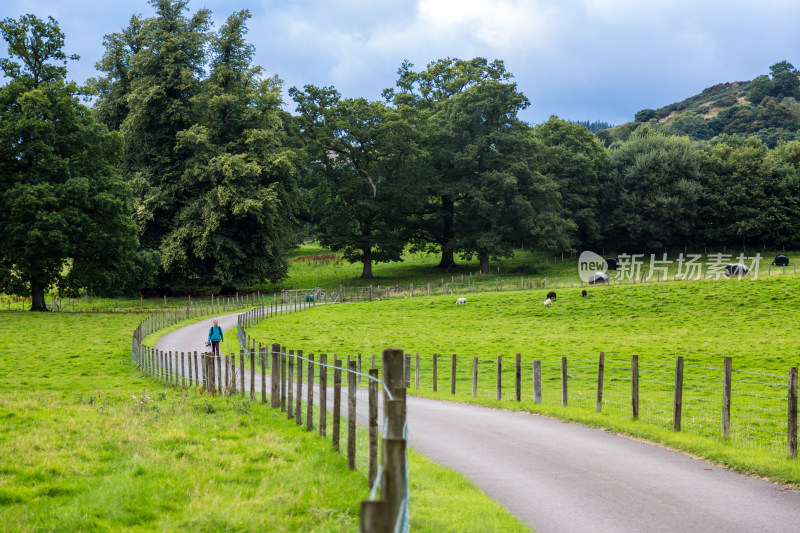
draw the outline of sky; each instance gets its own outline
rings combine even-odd
[[[419,69],[442,57],[502,59],[520,89],[532,103],[519,117],[535,125],[554,115],[566,120],[605,121],[614,124],[628,122],[640,109],[661,107],[696,94],[717,83],[748,80],[769,72],[769,66],[786,59],[800,68],[800,2],[792,0],[421,0],[190,0],[189,12],[210,8],[217,30],[234,10],[250,9],[248,40],[256,47],[255,63],[264,67],[266,75],[278,74],[287,88],[306,85],[333,86],[344,96],[380,100],[382,90],[394,86],[398,67],[407,59]],[[0,17],[17,19],[28,12],[42,18],[54,16],[65,35],[65,53],[81,55],[81,61],[69,63],[69,78],[79,82],[98,74],[94,66],[103,54],[103,35],[120,31],[134,14],[149,17],[155,12],[146,0],[1,0]],[[5,43],[1,43],[0,57],[6,57]],[[295,108],[285,95],[287,111]]]

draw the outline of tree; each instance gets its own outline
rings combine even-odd
[[[689,138],[666,136],[644,125],[637,130],[627,142],[616,145],[610,150],[611,169],[607,189],[608,197],[604,198],[604,223],[610,230],[608,242],[614,249],[641,251],[662,249],[683,244],[691,239],[699,226],[698,207],[704,193],[701,181],[700,161]]]
[[[730,120],[724,127],[722,131],[724,133],[746,133],[752,131],[755,118],[753,111],[750,108],[738,106],[730,109],[735,111],[730,118]]]
[[[95,114],[98,120],[106,125],[113,131],[119,130],[130,111],[128,103],[128,97],[131,92],[131,84],[133,75],[131,62],[134,55],[141,50],[142,46],[145,42],[145,36],[142,32],[142,22],[139,18],[134,16],[130,21],[129,26],[118,33],[111,34],[104,37],[105,52],[102,59],[96,65],[97,70],[108,73],[104,77],[87,80],[99,96],[94,107]]]
[[[571,245],[584,247],[596,244],[603,234],[599,222],[598,199],[603,193],[603,186],[609,167],[608,155],[600,139],[586,130],[571,123],[551,117],[548,121],[534,128],[533,137],[540,143],[537,147],[536,169],[559,185],[561,216],[565,219],[571,219],[576,225],[576,229],[571,238]]]
[[[167,244],[164,239],[178,222],[178,214],[186,203],[191,192],[182,178],[185,168],[183,157],[176,152],[179,132],[189,129],[194,123],[195,98],[201,90],[200,79],[205,73],[210,11],[202,9],[190,17],[186,16],[188,0],[149,0],[156,11],[156,17],[144,19],[132,18],[129,27],[120,34],[113,34],[105,38],[107,48],[105,58],[96,66],[107,75],[94,83],[101,90],[97,114],[112,128],[119,122],[125,141],[123,174],[133,189],[136,219],[139,225],[142,247],[156,253],[162,253]],[[171,262],[178,270],[165,270],[163,261],[158,283],[161,287],[185,283],[183,267]]]
[[[714,208],[715,218],[708,217],[708,227],[718,229],[711,237],[716,237],[719,244],[738,242],[744,245],[759,243],[766,244],[765,239],[773,218],[774,206],[770,206],[770,196],[775,184],[775,176],[767,159],[768,150],[757,137],[749,137],[742,142],[732,146],[724,143],[714,145],[711,151],[706,177],[705,188]]]
[[[800,220],[796,215],[800,210],[800,140],[780,144],[767,155],[767,163],[774,171],[774,183],[772,193],[770,197],[770,218],[767,232],[769,241],[776,246],[789,246],[794,247],[800,244]]]
[[[784,61],[775,64],[770,67],[770,73],[771,77],[766,75],[759,76],[750,82],[750,89],[746,95],[746,99],[753,103],[761,102],[765,97],[771,96],[780,99],[786,97],[800,97],[800,80],[798,77],[798,71],[794,68],[792,64]]]
[[[487,82],[502,82],[511,78],[502,61],[498,60],[490,62],[481,57],[468,60],[446,58],[430,63],[424,71],[414,72],[412,63],[404,62],[399,69],[396,89],[386,89],[384,97],[399,109],[410,108],[417,110],[418,129],[425,138],[423,145],[430,146],[439,133],[435,130],[443,124],[440,119],[433,126],[432,117],[441,111],[447,101],[457,95]],[[455,221],[457,204],[463,199],[458,173],[452,171],[449,156],[441,151],[435,153],[431,150],[420,170],[427,185],[421,193],[428,199],[413,220],[414,240],[418,245],[437,244],[441,251],[440,268],[448,269],[455,266],[454,254],[456,246]]]
[[[758,76],[750,82],[750,88],[745,97],[747,100],[755,104],[761,102],[763,98],[770,96],[772,93],[772,85],[769,76],[765,75]]]
[[[250,12],[245,10],[231,15],[218,33],[210,37],[211,71],[192,100],[192,126],[176,134],[175,156],[184,164],[179,180],[183,196],[168,232],[163,236],[160,246],[165,271],[173,273],[180,279],[200,285],[220,285],[224,287],[284,279],[288,268],[285,258],[288,249],[297,243],[293,227],[296,199],[294,153],[284,147],[284,125],[281,110],[281,81],[276,77],[260,79],[262,68],[251,66],[254,49],[245,40]]]
[[[635,114],[635,122],[647,122],[650,120],[657,118],[657,112],[652,109],[645,109],[640,111]]]
[[[73,83],[65,81],[67,59],[78,59],[62,52],[64,36],[53,17],[44,22],[32,15],[24,15],[17,21],[8,18],[0,22],[0,32],[8,44],[9,58],[0,58],[0,67],[9,81],[0,90],[0,222],[5,232],[0,244],[0,291],[33,296],[31,310],[46,311],[45,291],[53,287],[64,293],[74,294],[81,289],[110,293],[124,289],[136,274],[135,254],[137,246],[135,227],[130,218],[130,192],[118,173],[122,144],[121,138],[94,120],[89,109],[79,103],[78,97],[83,91]]]
[[[306,86],[303,92],[293,88],[290,92],[298,107],[297,127],[306,140],[304,148],[306,166],[314,182],[314,209],[321,216],[319,226],[321,243],[343,253],[346,261],[363,263],[361,279],[371,279],[373,262],[399,261],[408,236],[408,214],[417,194],[415,176],[407,170],[415,163],[418,156],[417,134],[410,123],[401,113],[379,102],[369,102],[363,99],[343,99],[335,89]]]
[[[560,210],[557,186],[552,179],[535,170],[535,157],[538,151],[529,127],[517,118],[517,113],[529,103],[513,84],[486,81],[450,98],[431,121],[436,132],[431,148],[432,158],[440,163],[445,183],[451,188],[450,196],[459,198],[454,208],[453,247],[465,260],[477,255],[482,273],[488,273],[490,259],[513,256],[513,244],[525,240],[547,248],[567,244],[569,225],[558,217]],[[582,126],[570,125],[590,135]]]

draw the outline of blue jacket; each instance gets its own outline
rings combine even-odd
[[[211,341],[223,341],[223,332],[220,326],[212,326],[209,331],[208,340]]]

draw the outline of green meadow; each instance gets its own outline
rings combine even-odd
[[[345,262],[340,253],[333,252],[315,243],[307,243],[290,252],[288,279],[278,284],[269,284],[253,288],[265,292],[273,292],[282,289],[306,289],[314,287],[333,289],[342,284],[348,286],[390,286],[400,284],[406,287],[412,282],[419,291],[429,282],[435,287],[441,283],[455,283],[463,288],[470,283],[479,291],[495,291],[501,284],[505,291],[519,287],[520,282],[547,281],[549,286],[555,282],[560,286],[579,285],[577,254],[573,257],[523,249],[515,249],[513,257],[491,263],[489,274],[478,274],[478,259],[466,260],[457,258],[457,267],[446,273],[437,267],[440,257],[438,253],[408,250],[399,262],[373,264],[374,280],[360,280],[362,264]],[[742,254],[748,267],[758,264],[760,278],[796,273],[796,263],[800,261],[800,252],[785,252],[790,261],[789,266],[784,268],[770,266],[776,255],[784,252],[763,250],[729,250],[714,252],[688,250],[683,261],[691,260],[690,254],[698,256],[693,262],[703,264],[702,275],[708,275],[707,264],[737,262]],[[687,272],[685,267],[679,267],[679,253],[669,253],[666,266],[657,261],[663,261],[663,254],[655,253],[652,280],[663,280],[665,271],[668,278]],[[651,254],[635,258],[638,283],[642,270],[648,275],[651,265]],[[622,284],[633,284],[631,277],[626,271]],[[603,257],[617,257],[617,254],[607,254]],[[756,253],[760,256],[756,262]],[[667,268],[660,271],[656,268]]]
[[[0,531],[357,531],[360,502],[368,495],[364,474],[347,470],[345,458],[331,450],[330,442],[289,423],[278,412],[237,397],[216,397],[158,382],[140,373],[130,362],[131,331],[145,315],[114,313],[33,313],[0,312],[3,327],[0,342],[0,415],[3,427],[0,438]],[[411,507],[411,522],[416,531],[479,531],[481,523],[498,532],[528,530],[458,474],[431,464],[412,452],[410,464],[411,486],[416,504]],[[452,496],[445,500],[436,496],[443,490]]]
[[[558,289],[558,297],[550,308],[543,307],[543,290],[520,290],[502,293],[484,292],[319,306],[297,313],[270,318],[247,330],[258,342],[276,342],[309,353],[337,354],[341,358],[361,355],[365,366],[386,347],[398,346],[410,355],[412,394],[543,413],[641,437],[684,450],[743,471],[758,473],[781,481],[800,482],[799,461],[786,459],[786,387],[788,367],[799,366],[800,278],[788,275],[746,279],[670,282],[591,287],[584,299],[578,287]],[[723,357],[733,357],[732,435],[728,440],[720,437],[721,390]],[[685,357],[683,432],[671,432],[675,357]],[[640,420],[633,420],[630,411],[630,361],[633,354],[639,355]],[[598,354],[603,351],[606,357],[603,413],[595,413]],[[541,360],[543,404],[532,403],[532,360]],[[569,407],[561,407],[561,357],[568,357]],[[522,402],[514,401],[515,354],[522,358]],[[502,400],[495,399],[496,359],[501,355]],[[473,358],[478,358],[477,396],[471,392]],[[456,354],[456,395],[451,395],[452,355]],[[433,392],[432,372],[433,354],[437,354],[437,392]],[[468,305],[454,306],[456,296],[467,296]],[[420,377],[417,383],[415,354],[420,353]]]

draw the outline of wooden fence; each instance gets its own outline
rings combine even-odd
[[[284,312],[280,305],[272,308],[260,307],[239,315],[239,335],[241,345],[251,347],[240,352],[238,360],[234,354],[216,356],[210,353],[162,351],[142,344],[142,340],[151,333],[190,317],[185,309],[160,313],[147,318],[133,331],[132,360],[144,372],[179,387],[199,387],[212,394],[238,394],[255,402],[259,391],[262,404],[269,400],[270,407],[285,412],[288,419],[313,432],[316,406],[317,429],[323,438],[328,434],[328,393],[332,392],[331,437],[332,447],[338,451],[344,448],[349,469],[356,469],[359,440],[356,424],[358,382],[367,381],[366,454],[366,471],[371,497],[362,503],[362,532],[409,531],[409,522],[405,392],[402,350],[388,349],[383,352],[381,366],[384,370],[384,380],[379,380],[377,368],[366,374],[360,373],[360,362],[347,360],[347,366],[343,368],[344,361],[337,358],[329,365],[326,354],[304,356],[301,350],[290,350],[278,344],[269,347],[254,342],[246,335],[245,324],[274,312]],[[342,404],[342,386],[347,386],[345,413]],[[328,370],[333,370],[333,387],[328,386]],[[383,426],[379,427],[379,409],[383,407]],[[305,302],[297,302],[296,310],[302,309]],[[346,385],[342,379],[342,369],[346,377]],[[378,388],[383,390],[382,399]]]
[[[429,357],[405,354],[404,372],[409,390],[432,393],[435,397],[459,396],[495,400],[530,401],[535,404],[557,404],[601,411],[611,409],[634,420],[644,419],[670,428],[675,431],[692,431],[708,436],[732,439],[771,449],[784,448],[790,457],[797,457],[797,366],[788,369],[788,382],[777,375],[735,370],[732,357],[724,357],[719,369],[686,364],[683,356],[676,357],[675,365],[643,363],[637,355],[632,355],[629,361],[607,359],[601,351],[596,361],[567,358],[523,361],[521,354],[508,358],[459,358],[454,354],[444,357],[434,354]]]
[[[712,437],[721,437],[771,449],[785,449],[792,458],[797,455],[796,402],[790,379],[788,387],[780,376],[735,369],[731,358],[724,358],[719,369],[685,365],[682,357],[677,358],[674,366],[641,362],[636,354],[628,360],[606,360],[602,352],[596,362],[587,359],[523,360],[518,353],[512,365],[506,364],[503,357],[466,359],[451,355],[443,362],[437,354],[424,358],[407,356],[404,372],[406,386],[415,390],[427,390],[438,395],[467,395],[496,400],[508,399],[512,393],[514,400],[577,406],[630,415],[632,419]],[[275,310],[255,309],[242,314],[245,327],[271,315]],[[245,335],[242,346],[249,350],[253,349],[253,341]],[[361,372],[362,354],[352,356]],[[522,394],[523,383],[530,383],[530,395]],[[315,304],[300,302],[294,310]]]

